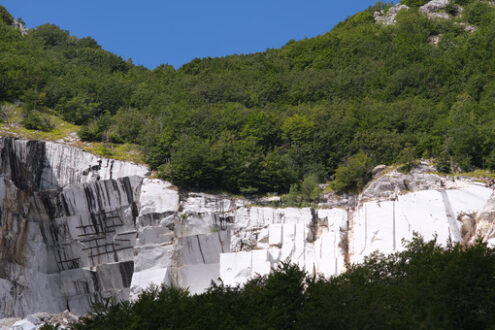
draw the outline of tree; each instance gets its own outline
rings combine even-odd
[[[10,13],[8,12],[4,6],[0,6],[0,20],[3,24],[7,25],[11,25],[14,23],[14,19]]]
[[[335,179],[332,183],[332,187],[336,192],[358,191],[364,187],[370,176],[370,163],[368,158],[365,153],[359,152],[353,156],[348,159],[345,163],[337,168],[335,175]]]
[[[66,45],[69,37],[69,32],[65,30],[61,30],[60,28],[55,25],[51,24],[45,24],[38,27],[32,31],[32,36],[42,41],[45,47],[49,47],[62,46]]]

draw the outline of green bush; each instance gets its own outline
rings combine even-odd
[[[42,41],[45,47],[61,46],[66,44],[68,40],[69,36],[69,32],[61,29],[57,26],[52,24],[45,24],[38,27],[32,31],[33,36]]]
[[[69,99],[61,98],[58,102],[55,109],[62,115],[62,117],[70,122],[80,125],[85,124],[98,113],[98,104],[92,102],[88,97],[77,96]]]
[[[451,173],[452,169],[452,159],[450,155],[446,152],[442,152],[439,157],[436,158],[435,162],[435,166],[440,173]]]
[[[36,111],[30,111],[25,117],[22,122],[25,128],[33,130],[37,130],[46,132],[51,131],[54,127],[54,125],[48,116],[40,112]]]
[[[410,7],[418,7],[422,6],[430,1],[431,0],[401,0],[401,3],[406,5]]]
[[[120,109],[113,118],[116,137],[117,141],[132,143],[137,143],[140,136],[141,132],[145,126],[146,119],[143,113],[136,109]]]
[[[368,158],[364,152],[360,152],[351,157],[342,165],[337,168],[335,175],[335,179],[330,186],[337,192],[356,192],[362,189],[370,178],[370,168],[371,164]]]
[[[470,24],[481,25],[488,25],[492,23],[494,19],[492,10],[490,8],[489,4],[480,1],[476,1],[468,5],[465,9],[464,15]]]
[[[315,174],[311,174],[306,176],[301,184],[301,192],[304,199],[304,200],[309,201],[318,201],[319,198],[322,191],[320,187],[319,186],[319,179],[317,175]]]
[[[110,115],[106,114],[93,120],[87,125],[83,125],[80,129],[78,133],[79,138],[84,141],[92,141],[96,142],[101,141],[107,141],[107,132],[111,125],[111,120]]]
[[[4,6],[0,6],[0,22],[7,25],[12,25],[14,21],[14,19],[10,13],[8,12]]]
[[[462,6],[466,5],[473,2],[475,0],[453,0],[454,3]]]
[[[455,16],[458,14],[459,10],[457,6],[453,3],[449,3],[445,8],[445,11],[449,14]]]

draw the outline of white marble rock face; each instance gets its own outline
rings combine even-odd
[[[90,311],[92,303],[107,297],[118,299],[134,299],[150,285],[176,285],[188,288],[192,294],[202,292],[214,281],[230,285],[241,285],[255,276],[266,275],[281,262],[293,262],[311,274],[321,274],[328,277],[342,273],[350,263],[360,262],[373,251],[388,253],[404,250],[403,240],[410,240],[415,232],[429,239],[436,236],[440,244],[451,242],[470,242],[480,236],[491,244],[495,244],[495,236],[492,224],[495,217],[495,204],[491,189],[469,179],[442,177],[428,172],[427,166],[416,169],[409,174],[385,170],[377,174],[361,195],[343,200],[323,202],[321,208],[278,208],[253,206],[253,201],[233,198],[229,196],[181,192],[168,182],[147,177],[148,169],[142,165],[105,159],[65,145],[47,142],[19,140],[3,137],[0,142],[0,318],[21,317],[40,312],[60,313],[66,310],[81,315]]]

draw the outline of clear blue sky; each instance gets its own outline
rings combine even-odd
[[[20,17],[26,22],[28,27],[34,27],[46,23],[53,23],[79,37],[92,36],[105,49],[113,52],[125,59],[131,58],[135,64],[141,64],[153,68],[163,63],[171,64],[177,68],[196,57],[213,57],[262,51],[268,48],[278,48],[291,39],[299,40],[328,32],[335,24],[375,3],[376,0],[192,0],[137,0],[0,0],[0,4],[5,6],[15,18]]]

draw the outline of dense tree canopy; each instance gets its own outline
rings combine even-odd
[[[316,177],[322,182],[336,175],[342,177],[363,171],[336,170],[341,166],[347,166],[366,156],[365,172],[378,163],[399,163],[422,157],[445,159],[465,170],[474,167],[495,169],[495,125],[493,106],[495,99],[495,9],[486,1],[457,0],[452,3],[464,6],[462,13],[449,19],[430,19],[417,9],[426,1],[405,1],[413,8],[399,12],[396,25],[386,26],[375,22],[373,14],[378,10],[387,10],[390,4],[380,3],[349,18],[324,35],[299,41],[289,41],[284,47],[254,54],[192,60],[177,70],[166,64],[151,70],[138,66],[104,50],[91,38],[79,39],[53,25],[47,24],[31,30],[24,36],[8,25],[11,17],[3,7],[0,11],[0,101],[13,102],[21,99],[28,118],[32,112],[39,117],[47,109],[55,110],[64,119],[83,126],[80,133],[81,138],[94,141],[129,142],[141,145],[147,162],[163,177],[185,187],[248,193],[285,192],[308,176]],[[352,189],[352,183],[361,184],[367,174],[336,187]],[[466,24],[473,25],[475,31],[466,30]],[[438,45],[432,42],[432,37],[439,37]]]

